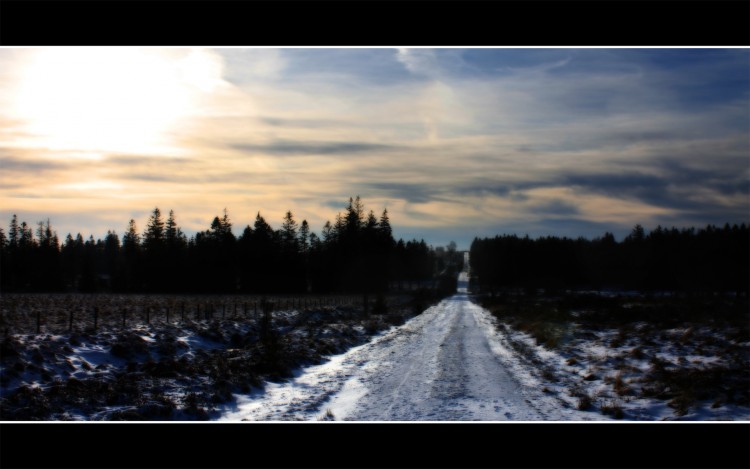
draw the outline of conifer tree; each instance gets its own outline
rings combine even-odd
[[[10,258],[8,250],[8,241],[4,231],[1,227],[0,230],[0,291],[6,291],[10,286],[9,275],[10,277]]]
[[[323,228],[321,232],[322,236],[322,239],[323,243],[327,245],[333,242],[333,228],[330,222],[331,221],[326,221]]]
[[[364,225],[364,208],[359,195],[354,199],[350,198],[349,204],[346,210],[346,214],[343,220],[347,236],[356,236],[356,235]]]
[[[163,245],[165,238],[165,226],[164,222],[161,218],[161,213],[157,206],[153,211],[148,220],[146,229],[143,236],[143,240],[144,248],[148,251],[158,249]]]
[[[168,245],[173,246],[177,245],[179,233],[181,234],[177,226],[175,218],[174,211],[170,210],[168,219],[165,226],[165,238]]]
[[[301,253],[306,254],[309,252],[310,246],[310,232],[309,225],[307,220],[303,220],[300,226],[299,231],[298,240]]]
[[[125,233],[123,237],[123,247],[128,251],[134,252],[140,245],[140,237],[137,231],[135,220],[131,219],[128,225],[128,229]]]
[[[140,255],[141,239],[134,219],[131,219],[128,224],[128,230],[123,234],[122,247],[122,264],[120,268],[120,288],[126,291],[136,291],[140,289]]]
[[[392,242],[392,229],[391,227],[387,209],[384,209],[379,221],[378,228],[381,234],[381,237]]]
[[[283,248],[286,253],[298,253],[297,223],[294,219],[291,211],[287,211],[284,218],[280,232]]]
[[[317,251],[321,248],[320,247],[321,242],[319,237],[314,232],[310,233],[309,241],[310,249],[311,252]]]
[[[19,241],[19,227],[17,218],[17,214],[13,214],[9,230],[9,247],[14,250],[17,246]]]
[[[378,226],[378,222],[372,210],[371,209],[369,213],[368,214],[367,220],[365,224],[365,229],[369,230],[369,231],[374,233]]]
[[[167,289],[166,283],[167,283],[163,270],[167,260],[165,223],[162,218],[158,206],[153,211],[147,222],[147,227],[143,236],[143,241],[144,253],[142,262],[143,264],[143,269],[141,273],[147,290],[153,292],[161,292]]]
[[[253,234],[253,230],[248,224],[244,229],[242,235],[240,236],[240,240],[244,242],[251,242]]]
[[[30,249],[35,243],[32,231],[25,221],[23,221],[20,226],[19,248],[24,249]]]
[[[220,229],[219,231],[220,235],[222,241],[226,243],[231,243],[236,240],[232,232],[232,224],[228,215],[227,209],[225,208],[219,225]]]
[[[107,234],[104,241],[104,251],[106,270],[107,274],[113,279],[113,286],[117,287],[114,279],[115,279],[118,273],[118,269],[119,255],[121,247],[119,238],[114,230],[108,230]]]
[[[273,230],[270,226],[260,214],[258,211],[254,225],[254,237],[258,240],[263,243],[271,243],[273,239]]]

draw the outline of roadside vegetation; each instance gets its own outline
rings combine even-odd
[[[481,298],[481,302],[497,319],[500,328],[516,351],[537,370],[546,392],[557,394],[563,402],[582,410],[596,411],[616,419],[643,420],[663,419],[712,420],[731,420],[750,415],[750,312],[747,299],[732,297],[692,298],[656,297],[633,294],[623,295],[578,294],[569,293],[558,296],[505,294]]]
[[[254,308],[245,315],[241,310],[222,313],[217,306],[210,315],[195,315],[197,308],[190,308],[184,319],[178,312],[167,321],[165,311],[176,300],[154,297],[145,302],[153,312],[148,322],[131,317],[124,327],[120,323],[119,297],[98,295],[99,323],[95,329],[92,314],[79,320],[70,332],[66,326],[60,331],[36,333],[7,334],[0,338],[0,420],[208,420],[223,406],[232,404],[234,393],[249,393],[263,388],[264,382],[283,380],[292,376],[293,371],[303,366],[322,362],[326,357],[367,341],[372,335],[405,321],[442,297],[434,291],[420,290],[406,294],[378,296],[367,307],[349,297],[328,297],[328,304],[294,307],[289,299],[263,298],[257,313]],[[23,295],[23,308],[48,310],[55,299],[65,308],[65,296]],[[5,314],[6,330],[35,325],[26,321],[17,325]],[[220,299],[226,304],[238,298],[212,298],[218,305]],[[7,313],[8,301],[3,301],[3,312]],[[15,317],[36,316],[17,312]]]
[[[471,289],[480,301],[498,320],[513,347],[528,359],[548,384],[545,388],[581,410],[597,411],[617,419],[737,419],[737,415],[750,417],[750,310],[747,305],[750,282],[750,226],[726,223],[723,227],[709,225],[702,229],[657,227],[649,232],[639,224],[619,243],[610,232],[592,240],[549,237],[534,239],[509,235],[474,240],[471,249]]]

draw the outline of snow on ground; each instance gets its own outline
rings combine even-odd
[[[596,413],[578,411],[566,401],[544,393],[533,368],[523,362],[507,344],[489,313],[470,301],[466,293],[466,275],[462,274],[459,293],[422,313],[401,326],[393,328],[367,343],[335,357],[326,363],[300,370],[295,378],[285,383],[269,383],[263,393],[236,396],[236,403],[226,408],[220,420],[335,420],[396,421],[426,420],[433,421],[477,420],[501,421],[508,420],[587,420],[608,418]]]
[[[560,400],[580,409],[585,408],[624,420],[750,420],[750,407],[732,403],[733,388],[730,382],[742,378],[731,368],[737,366],[737,360],[744,360],[745,381],[750,370],[746,367],[750,345],[746,342],[732,343],[719,328],[699,327],[685,327],[661,329],[644,323],[636,323],[632,329],[613,328],[593,329],[572,322],[571,340],[551,347],[540,345],[532,335],[501,324],[499,328],[505,331],[500,337],[508,349],[518,350],[521,361],[531,366],[521,366],[514,370],[518,377],[530,370],[542,370],[537,383]],[[701,387],[707,388],[719,373],[723,373],[720,386],[724,390],[708,398],[700,398]],[[670,379],[669,372],[675,385],[689,388],[686,394],[659,381]],[[750,390],[745,388],[745,400]]]
[[[340,297],[285,301],[289,307],[274,309],[283,302],[268,301],[268,310],[260,304],[263,315],[246,313],[249,309],[212,307],[221,314],[210,315],[211,304],[243,304],[242,298],[184,301],[186,315],[178,307],[180,300],[152,297],[147,305],[132,306],[133,300],[119,299],[126,304],[131,303],[127,324],[122,308],[105,297],[83,297],[90,311],[99,311],[98,316],[81,317],[71,330],[69,321],[61,326],[54,318],[65,316],[63,309],[70,306],[69,298],[44,295],[17,296],[3,306],[3,323],[6,334],[0,337],[0,420],[206,420],[216,416],[216,408],[234,400],[232,392],[248,393],[288,377],[305,364],[314,364],[365,342],[378,332],[405,321],[422,310],[418,306],[434,299],[432,294],[395,294],[384,297],[386,307],[368,315],[364,307],[351,298]],[[39,305],[47,312],[36,325],[33,313]],[[173,304],[171,319],[164,309],[163,304]],[[151,311],[151,317],[135,315],[136,311]],[[68,333],[51,334],[58,328]],[[21,333],[41,329],[44,333]],[[289,308],[296,302],[300,308]]]
[[[225,421],[253,420],[460,421],[611,420],[750,420],[747,388],[743,400],[742,385],[747,382],[750,345],[743,328],[717,320],[672,323],[668,328],[649,321],[592,322],[585,308],[570,312],[570,320],[550,322],[544,332],[558,340],[540,341],[540,337],[489,307],[498,317],[471,301],[463,274],[458,293],[403,324],[373,335],[368,342],[328,358],[324,363],[295,370],[289,380],[260,382],[270,376],[247,372],[249,367],[262,364],[264,349],[258,338],[257,322],[248,317],[240,321],[164,323],[68,334],[13,335],[0,342],[4,356],[0,369],[0,403],[21,388],[22,394],[7,409],[23,408],[26,418],[92,420],[117,418],[163,420],[214,418]],[[329,308],[318,311],[274,311],[273,322],[290,356],[315,349],[310,359],[294,363],[318,363],[324,356],[366,340],[375,320],[383,326],[402,323],[385,321],[383,316],[358,317],[346,308]],[[680,394],[673,385],[696,382],[695,396]],[[58,399],[64,410],[47,402],[55,396],[69,396],[69,400]],[[549,307],[532,296],[529,308]],[[701,389],[710,389],[709,397],[700,397]]]

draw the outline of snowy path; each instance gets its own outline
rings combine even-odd
[[[540,391],[540,384],[503,342],[489,313],[469,300],[466,293],[466,277],[463,273],[459,283],[459,293],[422,313],[405,324],[389,331],[370,342],[335,357],[326,363],[304,369],[291,381],[284,383],[268,383],[265,392],[247,396],[238,395],[236,405],[225,411],[220,420],[316,420],[330,410],[336,420],[380,420],[395,421],[418,420],[446,421],[465,420],[579,420],[592,418],[585,414],[563,406],[560,401]]]

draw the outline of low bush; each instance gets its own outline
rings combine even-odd
[[[145,340],[133,332],[125,332],[117,337],[111,348],[110,353],[116,357],[126,359],[132,359],[144,354],[148,353],[148,346]]]

